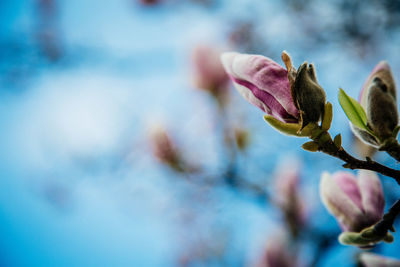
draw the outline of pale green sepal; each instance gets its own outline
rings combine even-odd
[[[373,244],[375,242],[370,242],[372,241],[363,237],[362,237],[360,233],[352,232],[344,232],[340,234],[338,239],[341,244],[345,245],[364,246]]]
[[[280,132],[285,134],[288,135],[300,137],[308,137],[312,135],[315,131],[319,129],[318,125],[314,123],[310,123],[301,130],[301,126],[302,126],[301,122],[297,123],[286,123],[279,120],[269,115],[264,115],[264,120],[274,128]]]
[[[301,124],[295,123],[286,123],[279,120],[269,115],[265,115],[264,118],[264,120],[268,123],[274,128],[280,132],[286,134],[286,135],[297,136],[302,136],[298,134],[299,129],[301,128]]]
[[[394,240],[394,238],[392,234],[390,233],[386,233],[388,234],[384,237],[383,241],[387,243],[392,243]]]
[[[326,131],[323,131],[323,130],[319,128],[315,128],[312,132],[310,136],[310,138],[314,140],[320,136],[324,133],[326,133]]]
[[[355,232],[343,232],[338,238],[340,243],[345,245],[366,246],[374,245],[382,241],[389,243],[393,242],[394,238],[388,231],[384,236],[380,235],[377,234],[374,228],[374,225],[363,230],[359,233]]]
[[[369,239],[373,239],[376,238],[376,232],[374,228],[374,226],[372,226],[367,228],[366,228],[361,231],[360,234],[363,238]]]
[[[301,136],[305,136],[309,137],[311,136],[318,130],[319,133],[320,131],[320,130],[319,126],[315,123],[309,123],[301,130],[300,135]]]
[[[332,122],[333,114],[333,108],[331,103],[329,102],[325,103],[324,114],[321,125],[321,129],[325,131],[329,130],[330,127]]]
[[[341,148],[342,141],[341,134],[337,134],[339,135],[336,135],[334,139],[334,143],[337,148]]]
[[[317,143],[313,141],[309,141],[309,142],[304,143],[302,146],[303,149],[307,151],[314,152],[318,151],[319,147],[318,143]]]

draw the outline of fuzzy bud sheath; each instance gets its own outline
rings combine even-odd
[[[322,118],[324,113],[324,109],[326,100],[326,96],[324,90],[318,83],[314,66],[313,64],[309,64],[305,61],[300,67],[297,73],[296,79],[294,84],[294,88],[292,93],[297,107],[301,112],[302,120],[302,129],[310,122],[315,123],[319,122]]]
[[[366,143],[374,147],[378,148],[383,144],[385,140],[392,137],[395,129],[398,124],[398,114],[396,96],[396,87],[390,67],[384,60],[375,67],[365,82],[360,95],[360,103],[366,112],[367,118],[367,125],[372,130],[373,135],[364,130],[352,125],[352,129],[356,136]]]
[[[195,87],[209,92],[213,95],[218,96],[226,93],[229,80],[229,78],[224,69],[219,59],[219,55],[220,53],[218,49],[211,46],[202,45],[200,46],[196,46],[193,51],[192,54],[193,78]]]

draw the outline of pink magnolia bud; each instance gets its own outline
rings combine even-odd
[[[279,120],[289,123],[297,123],[299,120],[299,112],[294,103],[291,93],[290,85],[288,77],[288,72],[281,66],[269,58],[259,55],[240,54],[235,52],[230,52],[221,54],[221,60],[226,71],[241,95],[252,104],[258,107],[263,111]]]
[[[343,231],[359,232],[364,229],[378,222],[383,216],[385,201],[381,183],[377,175],[373,172],[361,170],[357,179],[352,173],[340,171],[332,175],[326,172],[322,174],[320,185],[320,195],[323,203],[330,213],[335,216]]]
[[[398,123],[398,115],[396,97],[396,89],[395,84],[390,67],[387,62],[383,61],[376,65],[364,84],[360,96],[360,102],[363,108],[365,109],[367,117],[367,122],[373,133],[382,141],[392,136],[394,130]],[[378,148],[381,142],[367,132],[358,128],[353,125],[353,131],[360,139],[369,144]]]
[[[197,88],[208,91],[214,95],[219,96],[227,90],[227,86],[229,78],[224,69],[219,59],[220,52],[216,49],[212,47],[208,46],[197,46],[194,50],[192,56],[192,60],[194,71],[194,84]]]

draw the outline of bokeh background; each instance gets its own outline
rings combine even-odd
[[[284,214],[276,203],[283,193],[278,190],[281,170],[293,170],[300,179],[296,191],[303,206],[302,213],[306,233],[286,248],[286,253],[296,259],[297,266],[355,266],[359,249],[339,245],[336,238],[340,230],[333,217],[324,210],[319,199],[318,187],[321,171],[339,171],[342,162],[321,154],[302,151],[300,147],[304,140],[281,135],[263,122],[261,111],[245,102],[231,86],[227,89],[223,105],[207,91],[196,88],[193,52],[198,46],[206,46],[216,50],[263,54],[279,62],[282,49],[290,52],[296,66],[306,60],[316,65],[320,84],[325,88],[328,100],[334,104],[333,134],[342,133],[344,146],[354,154],[358,153],[346,119],[336,99],[339,86],[356,98],[367,75],[380,60],[388,60],[398,83],[400,72],[400,1],[356,0],[281,0],[141,0],[0,0],[0,266],[253,266],[260,263],[268,246],[277,246],[288,232]],[[161,130],[185,163],[185,168],[175,168],[157,153],[157,139],[153,133]],[[400,248],[400,234],[395,234],[395,243],[377,246],[373,251],[396,257]],[[389,178],[382,177],[389,207],[399,195],[399,190]],[[384,154],[375,154],[377,160],[396,167],[395,163]]]

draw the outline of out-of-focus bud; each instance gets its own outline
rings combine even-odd
[[[250,139],[249,132],[242,128],[235,128],[234,131],[234,133],[236,144],[240,151],[244,151],[247,147],[250,141]]]
[[[229,34],[228,39],[231,45],[236,48],[243,51],[259,51],[263,49],[267,46],[264,39],[260,36],[260,34],[257,30],[257,25],[251,22],[247,21],[234,21],[230,26],[231,28]]]
[[[377,175],[373,172],[361,170],[357,178],[352,174],[348,172],[337,172],[331,176],[328,172],[322,174],[320,185],[320,194],[323,203],[330,213],[335,216],[343,231],[360,232],[364,229],[377,223],[383,216],[385,201],[381,183]]]
[[[148,5],[146,6],[155,5],[161,2],[161,0],[139,0],[138,2],[143,5]]]
[[[244,98],[252,104],[260,108],[264,112],[285,123],[298,123],[299,119],[299,112],[295,105],[291,94],[287,71],[274,61],[266,57],[259,55],[240,54],[235,52],[229,52],[221,54],[221,59],[226,71],[234,83],[235,87]]]
[[[302,129],[309,123],[316,123],[320,121],[324,115],[324,111],[326,99],[325,91],[323,89],[318,83],[316,75],[315,68],[313,64],[309,64],[305,61],[298,70],[293,89],[293,98],[295,102],[297,107],[300,111],[302,119]]]
[[[286,160],[278,166],[277,171],[275,175],[277,193],[276,202],[280,209],[281,209],[285,219],[285,221],[293,237],[296,237],[304,224],[306,219],[305,208],[304,202],[300,196],[299,184],[300,180],[299,171],[299,164],[292,160]]]
[[[353,132],[362,140],[368,144],[378,148],[383,144],[386,139],[393,137],[395,128],[398,124],[398,114],[396,98],[396,89],[395,84],[390,67],[387,62],[382,61],[375,67],[365,82],[360,95],[360,103],[366,112],[367,118],[367,126],[369,127],[373,134],[361,129],[356,126],[352,125]]]
[[[293,253],[293,249],[289,248],[289,243],[285,237],[276,237],[269,240],[263,253],[261,258],[254,265],[254,267],[292,267],[297,266],[296,261],[297,261],[295,253]]]
[[[51,0],[37,0],[37,11],[38,15],[37,22],[38,23],[37,34],[38,42],[42,51],[46,57],[50,60],[54,62],[60,59],[63,53],[62,48],[62,41],[60,37],[62,36],[59,29],[59,18],[60,18],[58,10],[59,1]]]
[[[173,169],[177,171],[183,171],[182,162],[180,154],[176,146],[170,137],[165,129],[160,126],[154,126],[151,130],[150,134],[150,138],[153,155],[161,162],[169,166]]]
[[[364,252],[366,253],[362,253],[359,257],[359,261],[362,267],[400,267],[400,261],[396,259],[387,257],[385,257],[372,253]]]
[[[192,56],[192,61],[194,72],[194,85],[198,88],[207,91],[219,100],[222,101],[225,96],[227,92],[229,78],[224,69],[219,59],[220,51],[210,46],[197,46],[194,50]]]

